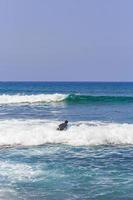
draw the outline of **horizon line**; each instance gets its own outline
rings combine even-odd
[[[59,81],[53,80],[55,81],[49,80],[46,81],[42,80],[0,80],[0,82],[4,83],[5,82],[54,82],[52,83],[57,82],[61,83],[59,82],[71,83],[79,83],[77,82],[84,83],[88,83],[86,82],[91,83],[133,83],[133,79],[132,81],[118,81],[120,80],[115,81],[115,80],[110,81],[106,81],[102,80],[104,81],[98,80],[90,81],[86,80],[82,81],[84,80],[67,81],[65,80],[64,82],[63,80]]]

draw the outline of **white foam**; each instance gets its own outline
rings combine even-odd
[[[63,144],[67,144],[76,146],[85,145],[92,145],[115,144],[133,144],[133,124],[119,124],[111,123],[89,122],[83,122],[69,123],[69,125],[68,130],[64,131],[57,131],[56,129],[58,125],[61,122],[57,121],[53,121],[33,120],[1,120],[0,123],[0,145],[22,145],[27,146],[34,145],[39,145],[49,143],[56,144],[58,143]]]
[[[9,181],[14,182],[17,180],[18,181],[22,181],[34,178],[37,178],[35,177],[39,175],[43,172],[38,168],[36,167],[34,168],[30,165],[29,164],[17,163],[14,164],[14,162],[10,162],[6,161],[8,162],[1,161],[0,164],[1,168],[0,172],[0,176],[6,179],[6,181],[8,177]]]
[[[43,103],[58,102],[62,101],[69,95],[64,94],[60,94],[57,93],[53,94],[47,94],[31,95],[18,95],[20,94],[14,95],[4,95],[6,94],[0,95],[0,104],[5,104],[20,103],[34,103],[45,102]]]
[[[13,187],[14,186],[9,186],[8,184],[8,187],[4,186],[0,187],[0,200],[10,200],[8,199],[13,200],[18,199],[18,197],[17,193]]]

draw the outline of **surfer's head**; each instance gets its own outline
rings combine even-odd
[[[66,119],[65,121],[66,125],[68,122]]]

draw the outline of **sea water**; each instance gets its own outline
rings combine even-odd
[[[0,85],[0,199],[5,200],[15,200],[19,199],[30,200],[36,199],[57,200],[129,200],[133,200],[133,83],[114,83],[84,82],[1,82]],[[61,131],[57,130],[58,125],[65,120],[69,121],[67,130]]]

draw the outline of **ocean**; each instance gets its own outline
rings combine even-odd
[[[133,83],[129,82],[33,82],[0,82],[0,199],[5,200],[40,200],[44,199],[49,200],[133,200]],[[57,130],[58,125],[66,120],[69,121],[67,130],[61,131]]]

